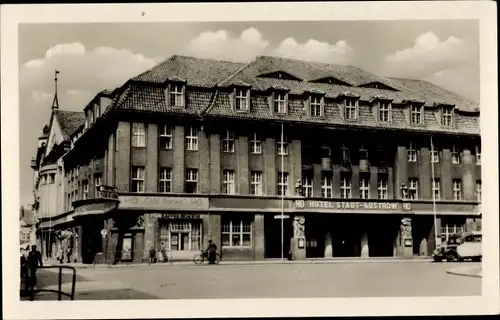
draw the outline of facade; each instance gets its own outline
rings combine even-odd
[[[108,261],[147,261],[150,248],[165,249],[173,260],[190,259],[213,239],[224,260],[261,260],[291,255],[296,259],[340,257],[425,256],[451,232],[480,228],[481,160],[478,105],[424,81],[382,78],[352,66],[331,65],[271,57],[259,57],[247,64],[174,56],[154,68],[131,79],[120,88],[100,93],[86,106],[84,123],[69,136],[69,148],[61,157],[61,209],[50,221],[54,230],[72,228],[75,256],[89,264],[100,251]],[[49,225],[45,219],[41,231]]]
[[[21,207],[19,220],[20,226],[19,242],[21,248],[25,248],[34,244],[36,244],[36,223],[33,211]]]

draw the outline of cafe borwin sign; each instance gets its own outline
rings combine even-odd
[[[333,201],[311,200],[295,200],[295,209],[321,209],[344,210],[357,210],[386,211],[411,211],[411,204],[406,202],[405,203],[393,202],[386,202],[352,201]]]

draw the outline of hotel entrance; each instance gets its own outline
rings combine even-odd
[[[369,250],[369,257],[390,257],[395,256],[396,244],[400,228],[401,218],[400,216],[383,215],[371,215],[366,217],[365,226],[367,231]]]
[[[265,258],[281,258],[281,219],[274,219],[274,214],[265,215],[264,225],[265,249]],[[290,250],[291,239],[293,236],[293,232],[292,217],[283,220],[283,255],[286,259]]]
[[[361,254],[361,239],[360,216],[352,215],[341,215],[333,216],[332,223],[332,247],[333,257],[359,257]]]

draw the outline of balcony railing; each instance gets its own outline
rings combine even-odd
[[[96,198],[105,199],[118,199],[118,197],[117,188],[115,187],[101,185],[96,187]]]

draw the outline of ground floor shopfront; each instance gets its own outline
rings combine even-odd
[[[255,260],[287,258],[291,255],[294,259],[352,257],[401,257],[428,256],[436,246],[436,233],[438,246],[450,233],[480,228],[480,216],[473,205],[443,203],[438,206],[439,210],[435,218],[427,203],[410,203],[396,202],[287,200],[283,205],[284,216],[281,215],[281,203],[279,199],[225,198],[210,199],[206,198],[126,195],[121,197],[118,207],[104,214],[80,215],[74,219],[73,238],[74,255],[84,263],[148,262],[153,247],[158,261],[163,259],[162,251],[166,252],[168,257],[174,261],[189,260],[208,246],[209,239],[216,244],[223,260]]]

